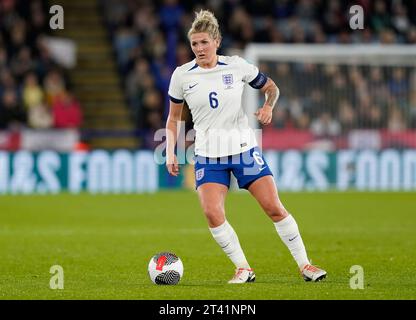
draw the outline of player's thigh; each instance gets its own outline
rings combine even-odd
[[[248,189],[251,184],[255,181],[264,176],[271,175],[272,177],[272,173],[258,146],[251,149],[240,154],[240,158],[238,163],[232,163],[232,174],[236,177],[238,184],[239,188]]]
[[[221,225],[225,220],[225,212],[224,205],[226,196],[228,191],[228,187],[226,185],[218,183],[204,183],[198,187],[197,191],[202,209],[207,217],[211,227],[216,227],[210,224],[216,224]]]
[[[278,195],[278,191],[276,185],[274,181],[273,176],[268,175],[259,178],[252,183],[248,188],[248,190],[255,198],[266,213],[274,220],[278,221],[282,219],[287,216],[287,212],[280,200]]]

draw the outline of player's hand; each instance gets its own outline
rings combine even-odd
[[[257,110],[254,114],[257,118],[259,122],[263,125],[267,125],[271,123],[272,117],[272,113],[273,109],[270,105],[266,104],[264,104],[261,108]]]
[[[170,175],[175,176],[175,177],[179,175],[179,165],[175,154],[172,156],[167,158],[166,166],[168,171]]]

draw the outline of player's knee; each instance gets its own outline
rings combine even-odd
[[[208,205],[204,205],[203,210],[206,216],[210,223],[211,224],[217,224],[221,222],[224,218],[225,212],[224,213],[224,209],[221,205],[215,204],[206,204]]]
[[[207,217],[211,217],[220,216],[224,215],[224,211],[222,207],[218,205],[212,204],[211,204],[204,207],[204,212]]]
[[[267,215],[274,221],[280,220],[283,218],[288,214],[284,208],[284,207],[273,201],[266,202],[268,203],[263,204],[263,208]]]

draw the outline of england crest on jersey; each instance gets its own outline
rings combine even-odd
[[[196,178],[197,181],[201,180],[204,176],[204,168],[202,168],[200,169],[195,172]]]
[[[222,76],[223,82],[225,85],[226,86],[225,89],[229,89],[232,88],[233,80],[233,75],[231,74],[223,74]]]

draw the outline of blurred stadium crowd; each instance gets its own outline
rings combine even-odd
[[[50,34],[48,10],[44,1],[28,1],[0,0],[0,129],[12,129],[26,127],[37,129],[56,128],[79,128],[82,121],[82,113],[80,104],[70,91],[69,80],[64,69],[53,61],[45,44],[45,37]]]
[[[383,0],[369,1],[324,1],[320,0],[278,1],[253,0],[249,1],[195,1],[185,4],[175,0],[155,1],[129,1],[101,0],[116,53],[120,72],[124,77],[125,90],[129,105],[134,115],[138,128],[159,128],[166,113],[167,103],[166,94],[171,73],[175,67],[193,59],[186,35],[195,12],[202,8],[209,8],[217,15],[222,29],[223,39],[220,53],[225,54],[230,49],[242,49],[248,44],[254,42],[279,43],[351,43],[416,44],[416,1],[387,1]],[[405,67],[387,71],[376,67],[367,70],[357,67],[326,67],[317,65],[281,64],[276,65],[264,63],[259,67],[275,80],[281,89],[281,98],[275,112],[273,125],[277,128],[292,127],[311,130],[317,135],[337,135],[351,128],[387,128],[394,131],[416,126],[416,93],[410,90],[416,86],[416,81]],[[349,26],[349,7],[354,4],[362,5],[365,13],[365,29],[353,33]],[[412,107],[405,104],[412,100]]]
[[[175,67],[193,59],[186,35],[196,11],[203,8],[211,9],[219,20],[223,37],[219,54],[242,51],[246,45],[253,42],[274,43],[332,43],[349,44],[372,43],[395,44],[416,44],[416,1],[407,0],[362,0],[352,1],[330,0],[283,0],[279,1],[255,0],[212,0],[185,2],[174,0],[97,0],[112,43],[127,102],[138,132],[151,132],[163,127],[168,107],[167,93],[171,74]],[[263,62],[259,68],[272,77],[281,89],[280,107],[275,109],[273,124],[274,128],[296,128],[309,130],[317,136],[338,135],[352,128],[380,128],[396,131],[416,128],[416,76],[409,68],[397,67],[386,69],[377,67],[329,66],[314,64],[272,63]],[[65,72],[53,63],[42,43],[42,37],[49,32],[44,1],[23,1],[1,0],[0,8],[0,129],[18,125],[25,125],[35,128],[60,127],[80,127],[82,118],[80,105],[71,94]],[[349,26],[349,7],[356,4],[362,5],[365,15],[365,30],[351,30]]]
[[[277,81],[282,92],[279,104],[275,111],[273,122],[275,128],[290,128],[309,129],[317,136],[338,136],[352,129],[387,129],[393,132],[404,131],[409,128],[416,128],[416,72],[410,68],[400,67],[393,67],[383,68],[375,66],[343,66],[331,65],[282,63],[269,65],[264,62],[261,67]]]

